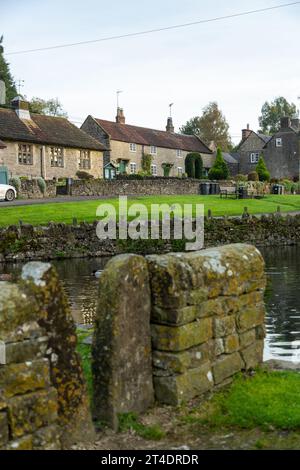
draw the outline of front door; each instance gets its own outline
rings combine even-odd
[[[119,165],[119,173],[121,174],[126,173],[126,167],[128,162],[125,160],[120,160]]]
[[[8,175],[8,171],[7,167],[3,166],[0,166],[0,184],[8,184],[8,179],[9,181]]]

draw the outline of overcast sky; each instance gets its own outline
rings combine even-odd
[[[21,92],[29,97],[59,98],[71,119],[82,122],[88,114],[111,121],[116,115],[116,90],[120,89],[124,91],[120,98],[120,103],[124,109],[127,123],[157,128],[165,128],[168,113],[168,103],[174,102],[173,116],[176,129],[191,117],[201,114],[203,107],[211,101],[217,101],[230,124],[230,131],[235,141],[239,140],[241,128],[248,123],[256,131],[258,127],[258,117],[263,102],[280,95],[295,103],[300,93],[300,65],[299,54],[300,32],[300,4],[289,8],[153,34],[70,48],[18,55],[6,55],[15,79],[24,79],[25,85]],[[89,40],[237,13],[244,11],[286,3],[287,0],[253,0],[249,3],[236,0],[150,0],[110,0],[0,0],[0,34],[4,34],[5,53],[33,48]]]

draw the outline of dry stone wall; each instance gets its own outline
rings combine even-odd
[[[80,360],[76,350],[76,337],[75,328],[64,293],[53,268],[48,264],[34,262],[25,265],[19,284],[0,282],[0,448],[9,449],[56,449],[67,447],[78,441],[91,441],[94,437],[94,433]]]

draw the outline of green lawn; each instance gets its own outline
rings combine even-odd
[[[138,197],[129,199],[129,205],[136,203],[142,203],[150,210],[151,204],[198,204],[204,204],[206,214],[209,208],[214,216],[229,215],[241,215],[246,205],[250,214],[269,213],[274,213],[279,205],[282,212],[296,211],[300,211],[300,195],[288,195],[280,196],[274,195],[268,196],[260,200],[245,200],[221,199],[217,196],[158,196]],[[74,202],[54,203],[14,207],[2,207],[0,202],[0,226],[5,226],[18,223],[21,219],[24,223],[29,223],[35,225],[40,225],[48,223],[49,221],[71,223],[74,217],[79,221],[93,222],[96,218],[96,210],[99,205],[110,203],[118,210],[118,198],[106,200],[98,200]]]

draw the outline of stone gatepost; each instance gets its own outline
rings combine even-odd
[[[129,412],[144,412],[154,401],[152,378],[151,349],[150,320],[151,303],[147,262],[143,257],[135,255],[120,255],[111,260],[107,265],[100,278],[99,289],[99,299],[96,317],[93,348],[94,405],[96,418],[107,423],[115,429],[118,429],[118,414]]]

